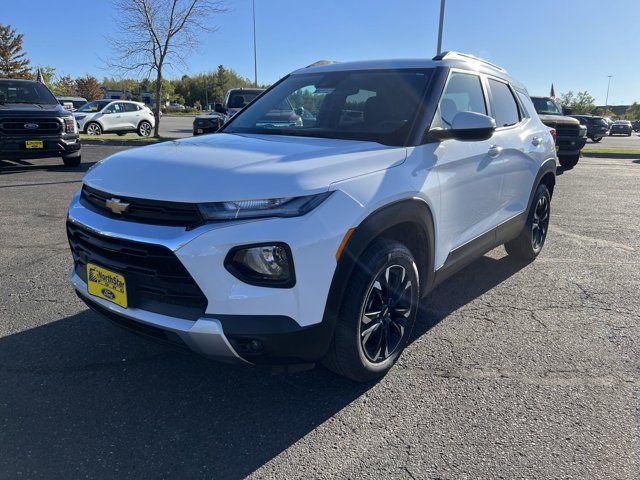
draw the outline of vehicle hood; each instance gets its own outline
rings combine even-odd
[[[223,116],[219,114],[200,114],[202,115],[197,115],[196,114],[195,119],[200,120],[211,120],[219,118],[222,118]]]
[[[384,146],[373,142],[264,135],[214,134],[158,144],[120,152],[102,161],[89,171],[83,180],[87,185],[114,195],[180,202],[207,202],[285,197],[307,195],[326,191],[332,183],[399,165],[406,159],[406,148]]]
[[[570,117],[558,115],[550,115],[540,114],[539,117],[542,122],[546,125],[553,128],[558,125],[578,125],[581,123],[577,119]]]
[[[10,115],[14,114],[18,116],[33,114],[43,116],[56,116],[63,113],[69,115],[68,111],[63,109],[59,104],[50,105],[13,103],[0,104],[0,114],[5,115]]]

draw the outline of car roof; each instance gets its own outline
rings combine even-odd
[[[291,75],[340,71],[371,70],[400,69],[422,69],[442,67],[457,68],[490,75],[503,79],[516,88],[526,92],[524,85],[510,76],[505,69],[487,61],[474,56],[458,52],[445,52],[430,59],[401,59],[369,60],[349,62],[337,62],[311,65],[294,71]]]

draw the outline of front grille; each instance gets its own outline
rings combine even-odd
[[[62,132],[62,122],[55,118],[33,118],[29,117],[19,118],[11,117],[13,118],[0,118],[0,132],[6,135],[31,135],[56,134]],[[24,125],[38,126],[34,128],[28,128]]]
[[[87,281],[87,263],[92,263],[123,275],[125,279],[129,306],[173,317],[194,320],[201,317],[206,310],[207,299],[186,269],[172,251],[163,246],[132,241],[101,235],[71,222],[67,222],[67,234],[73,257],[75,272],[83,281]]]
[[[127,197],[106,193],[85,185],[82,190],[81,201],[83,205],[99,212],[121,220],[126,220],[157,225],[193,227],[200,225],[203,221],[196,204],[181,202],[170,202]],[[106,206],[106,201],[114,197],[129,205],[124,213],[119,214],[113,213],[111,209]]]
[[[572,136],[576,137],[579,136],[580,126],[578,125],[559,125],[555,127],[557,136]]]

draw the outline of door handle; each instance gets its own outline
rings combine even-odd
[[[503,148],[497,145],[493,145],[489,148],[488,153],[488,155],[493,158],[499,156],[503,149]]]
[[[540,146],[543,142],[543,139],[540,137],[536,137],[538,136],[532,138],[532,144],[536,147]]]

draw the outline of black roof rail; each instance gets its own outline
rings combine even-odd
[[[482,63],[502,72],[507,72],[504,68],[485,60],[472,55],[454,51],[446,51],[433,57],[433,60],[436,61],[448,59],[454,59],[456,58],[464,60],[469,60],[476,61]]]

